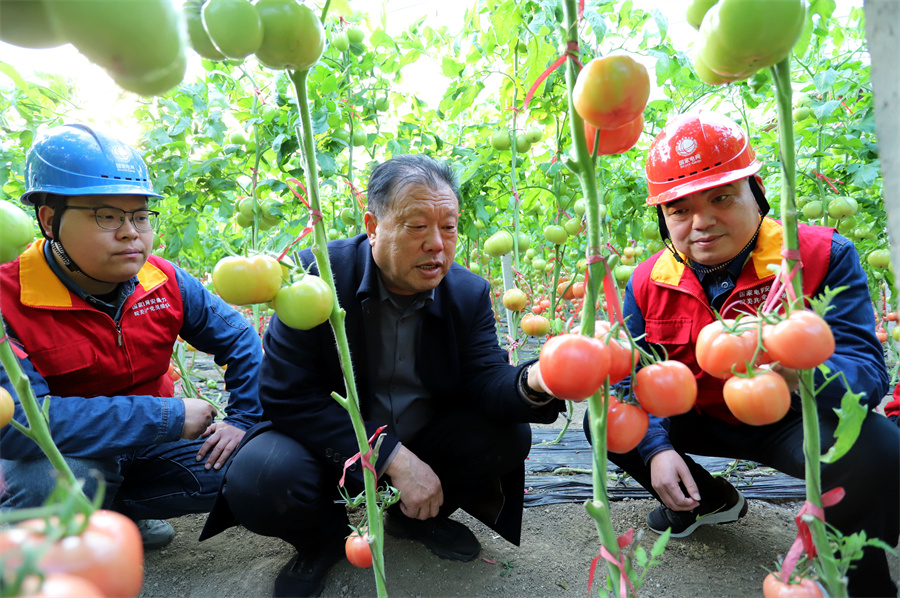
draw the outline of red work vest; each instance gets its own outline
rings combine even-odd
[[[144,395],[172,397],[175,385],[167,375],[173,346],[183,322],[183,303],[173,266],[165,260],[151,255],[138,274],[138,285],[123,306],[118,325],[112,318],[69,291],[49,267],[44,256],[44,239],[31,245],[16,261],[0,266],[0,307],[3,317],[19,341],[16,350],[20,357],[27,357],[47,382],[52,395],[82,397]]]
[[[691,269],[676,261],[670,250],[664,250],[638,265],[632,277],[632,287],[636,302],[645,320],[646,342],[664,346],[670,359],[679,361],[689,366],[697,381],[698,395],[695,408],[711,416],[734,423],[738,423],[725,404],[722,395],[724,380],[708,375],[697,366],[695,353],[696,341],[702,328],[715,320],[714,312],[697,277]],[[723,317],[734,318],[740,313],[756,313],[757,308],[764,303],[775,277],[767,265],[781,265],[782,229],[781,223],[766,217],[761,226],[756,246],[738,278],[735,287],[725,302]],[[833,229],[800,224],[799,241],[802,262],[803,294],[811,297],[819,287],[828,270]]]

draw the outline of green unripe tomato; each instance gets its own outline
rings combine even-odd
[[[586,272],[587,268],[587,264],[586,259],[582,258],[576,262],[576,270],[580,273],[582,273]]]
[[[350,136],[349,132],[346,129],[341,128],[335,129],[332,133],[332,137],[339,140],[349,144]]]
[[[201,11],[202,3],[190,0],[184,4],[184,15],[186,20],[190,42],[192,47],[201,57],[215,61],[220,61],[224,59],[224,55],[219,52],[212,43],[202,23]]]
[[[356,44],[362,44],[365,38],[364,32],[358,28],[352,27],[347,30],[347,35],[350,42]]]
[[[607,206],[601,204],[601,205],[598,206],[598,215],[601,220],[602,220],[607,217],[608,210]]]
[[[481,219],[475,219],[474,224],[475,228],[480,231],[484,229],[486,225],[485,224]]]
[[[34,239],[34,228],[32,219],[24,211],[14,204],[4,200],[0,200],[0,263],[5,263],[13,261],[21,254]]]
[[[201,14],[204,27],[211,41],[218,51],[228,58],[237,59],[242,59],[257,51],[262,43],[263,39],[263,30],[261,21],[255,7],[247,0],[210,0],[204,6]]]
[[[525,232],[520,232],[518,236],[518,246],[519,252],[527,251],[530,247],[531,243],[531,239]]]
[[[568,240],[568,234],[563,226],[556,224],[547,226],[544,230],[544,236],[546,240],[557,245],[562,245]]]
[[[541,259],[534,259],[532,262],[532,266],[536,271],[541,272],[546,269],[548,264],[545,260]]]
[[[514,242],[512,234],[507,231],[500,230],[487,239],[484,244],[484,250],[486,254],[492,257],[499,257],[512,251]]]
[[[652,223],[646,223],[642,226],[641,233],[644,238],[648,240],[660,239],[660,235],[659,228],[658,224]]]
[[[821,218],[824,212],[823,202],[818,200],[812,200],[804,205],[801,210],[804,217],[808,219],[816,219]]]
[[[477,263],[474,262],[470,264],[469,269],[473,274],[480,275],[482,274],[482,270],[481,266]]]
[[[629,265],[620,265],[615,267],[613,274],[617,282],[621,284],[627,283],[633,272],[636,267]]]
[[[248,218],[241,213],[239,211],[235,216],[235,220],[238,226],[242,228],[249,228],[253,226],[253,221],[252,217]]]
[[[876,249],[869,253],[867,257],[867,261],[872,268],[885,269],[891,264],[890,252],[886,249]]]
[[[361,146],[365,146],[368,140],[366,132],[360,128],[355,128],[352,135],[352,141],[353,145],[357,147]]]
[[[348,36],[346,32],[339,32],[333,37],[331,45],[338,51],[342,53],[348,51],[350,46],[350,41]]]
[[[280,289],[274,299],[276,314],[283,323],[290,327],[303,330],[309,330],[327,321],[333,309],[334,305],[332,290],[322,279],[317,276],[307,274],[302,278],[289,286],[285,286]]]
[[[47,9],[45,0],[31,0],[27,1],[8,1],[0,2],[0,40],[10,44],[22,47],[36,49],[56,47],[64,44],[68,41],[54,26],[50,19]]]
[[[340,220],[345,224],[350,225],[355,223],[355,218],[353,210],[350,208],[344,208],[340,213]]]
[[[276,70],[287,69],[298,71],[305,71],[314,66],[324,52],[326,37],[320,19],[310,7],[292,0],[257,0],[255,7],[261,23],[263,34],[262,42],[256,51],[257,58],[263,65]]]
[[[531,144],[538,143],[542,138],[542,129],[536,126],[532,126],[527,129],[524,134],[527,141]]]
[[[502,151],[509,150],[511,145],[510,138],[507,131],[497,131],[492,134],[490,141],[491,145],[495,150]]]
[[[581,218],[573,218],[566,221],[564,228],[568,235],[573,236],[577,234],[581,227]]]
[[[704,16],[711,7],[715,4],[717,0],[692,0],[687,9],[686,14],[686,21],[697,30],[699,30]]]
[[[529,248],[526,250],[526,254],[525,254],[527,259],[533,259],[537,254],[536,250],[533,248]]]
[[[851,203],[847,197],[842,197],[838,196],[828,202],[828,215],[832,218],[838,219],[853,215],[856,211],[855,202]]]
[[[527,139],[524,134],[519,134],[516,138],[516,151],[520,153],[528,152],[531,148],[531,143]]]
[[[891,333],[892,337],[895,342],[900,342],[900,325],[895,325],[892,329]]]
[[[381,98],[376,99],[374,106],[377,111],[382,112],[387,111],[390,106],[388,98],[384,97],[379,97]]]
[[[586,212],[586,203],[584,198],[580,198],[575,202],[574,207],[575,214],[579,217],[583,217]]]
[[[205,383],[206,387],[211,390],[216,390],[218,386],[216,381],[212,379],[207,379]]]
[[[334,240],[338,238],[339,236],[339,231],[338,231],[334,228],[330,228],[327,232],[327,236],[329,240]]]
[[[838,224],[837,229],[839,233],[844,234],[852,233],[853,229],[857,226],[858,220],[855,215],[851,215],[841,219]]]
[[[808,119],[813,116],[813,112],[811,108],[805,106],[801,106],[793,110],[792,116],[795,122],[800,122]]]

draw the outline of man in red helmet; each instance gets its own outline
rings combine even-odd
[[[624,455],[610,454],[610,458],[663,503],[646,517],[648,526],[659,534],[671,527],[673,537],[685,537],[704,524],[734,522],[746,514],[748,506],[743,496],[722,477],[713,477],[686,453],[753,460],[797,477],[804,478],[803,431],[798,394],[792,395],[792,408],[781,422],[763,426],[742,425],[729,411],[722,397],[723,380],[708,375],[697,366],[694,346],[701,328],[714,321],[716,311],[724,317],[755,311],[764,301],[775,278],[767,266],[781,264],[782,224],[765,216],[769,209],[754,153],[742,128],[729,119],[706,111],[680,116],[670,122],[651,145],[646,166],[650,205],[655,207],[666,248],[639,265],[626,286],[623,310],[630,333],[646,347],[664,348],[669,357],[689,365],[698,382],[698,399],[692,412],[664,419],[651,416],[649,431],[636,449]],[[836,339],[836,353],[824,364],[832,371],[842,371],[851,390],[863,394],[862,403],[874,410],[888,391],[888,376],[874,324],[866,279],[853,244],[829,228],[800,225],[799,242],[803,266],[803,291],[806,296],[820,296],[826,288],[843,287],[825,317]],[[898,505],[900,498],[900,431],[885,418],[871,412],[853,449],[834,464],[821,466],[823,492],[842,485],[847,494],[839,504],[825,509],[825,520],[846,535],[860,531],[894,546],[898,540]],[[896,592],[883,550],[869,546],[848,574],[851,596],[895,596]],[[846,388],[836,379],[817,394],[823,453],[831,445],[838,420],[833,409],[839,407]],[[798,388],[797,372],[775,366],[793,391]],[[821,372],[816,372],[817,388],[824,382]]]

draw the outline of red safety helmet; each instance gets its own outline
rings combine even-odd
[[[727,117],[710,112],[694,112],[677,117],[669,122],[651,144],[646,165],[646,174],[649,194],[647,204],[653,206],[669,202],[690,194],[730,183],[757,174],[762,164],[756,159],[745,132],[737,123]],[[757,184],[762,182],[756,177]]]

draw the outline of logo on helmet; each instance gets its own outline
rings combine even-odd
[[[675,147],[675,150],[678,155],[685,157],[692,155],[698,148],[698,143],[693,137],[685,137],[678,140]]]

